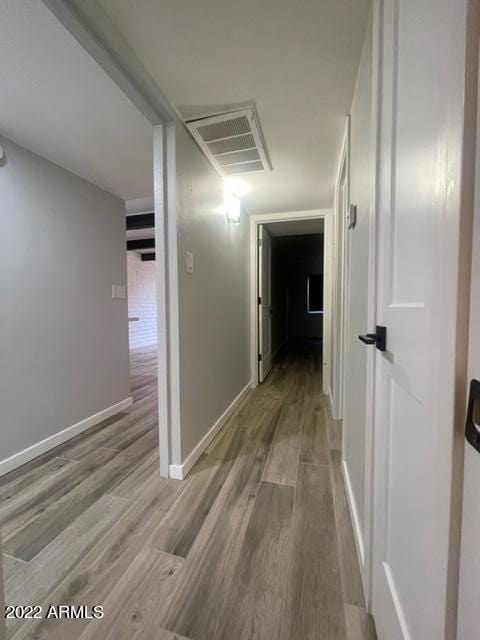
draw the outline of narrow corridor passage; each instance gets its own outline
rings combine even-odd
[[[141,406],[153,412],[154,357],[143,351],[133,363],[133,389],[137,400],[129,415],[138,417],[133,421],[121,416],[117,434],[111,422],[42,462],[23,471],[35,482],[33,489],[25,489],[22,513],[37,508],[28,525],[44,532],[38,539],[48,542],[39,549],[14,543],[21,520],[6,520],[7,582],[18,599],[36,584],[38,604],[104,605],[105,618],[97,620],[50,620],[26,621],[10,629],[14,638],[130,640],[171,640],[185,638],[192,640],[373,640],[375,635],[370,617],[366,613],[340,466],[340,428],[328,417],[321,395],[320,351],[314,344],[293,349],[279,360],[264,384],[252,391],[183,482],[158,478],[155,451],[142,461],[132,450],[150,435],[150,424]],[[47,474],[55,460],[75,460],[72,451],[85,453],[70,468],[79,478],[74,490],[77,504],[92,507],[90,499],[97,485],[97,521],[90,510],[79,511],[72,524],[62,529],[59,524],[71,516],[72,502],[66,502],[47,528],[38,509],[46,498],[39,488],[43,486],[60,491],[58,478],[67,478],[60,468],[50,478]],[[92,464],[100,449],[122,442],[130,431],[138,437],[121,452],[126,473],[113,473],[105,493],[95,481],[95,471],[80,480],[80,465]],[[22,475],[16,471],[9,486],[22,485]],[[112,462],[101,463],[105,472]],[[52,522],[58,525],[53,536]]]

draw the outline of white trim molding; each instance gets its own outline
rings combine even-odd
[[[0,477],[48,451],[56,447],[116,414],[126,409],[132,405],[132,397],[130,396],[123,400],[95,414],[90,416],[79,422],[64,429],[5,459],[0,461]]]
[[[213,439],[226,424],[228,420],[236,409],[240,406],[245,399],[252,386],[250,381],[240,392],[200,441],[190,453],[182,464],[178,465],[171,464],[169,468],[170,472],[170,477],[174,479],[183,480],[187,475],[197,460],[210,444]]]
[[[342,469],[344,480],[345,490],[352,523],[353,526],[354,536],[357,552],[361,566],[363,566],[365,561],[365,549],[362,532],[360,524],[360,520],[357,509],[349,473],[344,459],[342,462]]]
[[[350,116],[346,116],[341,154],[337,170],[334,197],[333,224],[333,239],[332,243],[334,248],[332,259],[333,265],[332,310],[336,321],[332,327],[332,379],[333,417],[337,419],[342,419],[344,413],[343,408],[344,398],[347,320],[348,271],[349,251],[347,228],[346,212],[342,207],[348,209],[350,201]],[[342,185],[344,190],[344,197],[342,202]]]

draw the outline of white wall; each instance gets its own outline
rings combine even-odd
[[[128,312],[129,318],[139,318],[138,321],[129,321],[129,345],[132,349],[157,344],[157,311],[155,273],[155,261],[142,261],[140,254],[130,250],[127,255],[128,291]]]
[[[350,132],[350,203],[357,205],[357,222],[355,228],[346,232],[347,254],[349,258],[347,270],[346,319],[345,345],[346,350],[345,385],[343,415],[343,455],[351,489],[350,497],[356,511],[360,529],[357,533],[363,541],[365,533],[365,473],[366,451],[366,395],[367,361],[372,349],[358,340],[357,336],[374,330],[368,326],[369,318],[368,294],[369,290],[369,260],[370,238],[373,211],[371,202],[373,177],[372,134],[371,118],[372,108],[372,26],[370,21],[359,69],[356,87],[351,109]]]
[[[208,162],[183,126],[177,126],[176,133],[177,213],[179,290],[181,441],[180,451],[172,440],[172,463],[180,465],[250,380],[249,343],[249,273],[248,219],[244,213],[239,225],[227,222],[223,205],[223,182]],[[194,274],[187,274],[185,265],[187,251],[194,253]]]
[[[0,460],[4,460],[129,397],[129,372],[127,306],[126,300],[112,300],[111,295],[112,284],[126,285],[125,232],[124,202],[38,156],[2,138],[7,160],[0,167],[0,205],[2,236],[0,259],[1,320],[0,325],[0,405],[2,409]]]

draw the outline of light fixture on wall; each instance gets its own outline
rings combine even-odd
[[[236,224],[240,222],[241,210],[241,204],[239,196],[234,192],[229,183],[226,180],[224,183],[224,206],[226,215],[229,222]]]
[[[241,207],[240,199],[234,194],[225,189],[224,199],[225,205],[225,209],[228,221],[232,223],[240,223]]]

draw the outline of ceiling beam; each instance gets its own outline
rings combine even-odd
[[[144,253],[140,254],[141,256],[141,260],[144,261],[154,261],[155,259],[155,253],[153,252],[149,253]]]
[[[155,238],[146,238],[142,239],[127,240],[127,251],[135,250],[150,249],[155,249]]]
[[[154,213],[146,213],[140,214],[130,215],[126,216],[126,227],[127,231],[132,230],[146,229],[155,227]]]

